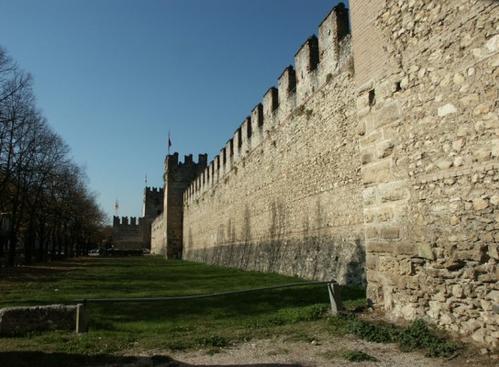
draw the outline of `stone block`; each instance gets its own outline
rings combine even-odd
[[[391,168],[391,159],[387,158],[379,162],[372,163],[368,165],[366,165],[361,168],[361,172],[364,184],[367,185],[389,181],[392,179]]]
[[[378,122],[378,124],[377,122],[378,127],[384,125],[385,123],[389,123],[394,121],[400,118],[401,117],[401,113],[399,103],[396,101],[392,101],[384,104],[384,106],[377,112]]]
[[[451,291],[453,296],[457,298],[462,298],[464,295],[463,287],[459,284],[457,284],[452,287],[452,291]]]
[[[372,132],[365,136],[359,139],[359,145],[361,149],[364,148],[369,147],[376,143],[377,141],[381,139],[382,135],[379,131],[374,131],[376,132]]]
[[[489,292],[486,297],[494,302],[494,303],[499,304],[499,290],[493,290]]]
[[[450,114],[454,114],[458,112],[456,107],[453,104],[449,103],[438,108],[438,115],[439,117],[443,117],[448,115]]]
[[[367,244],[367,250],[369,254],[369,252],[376,253],[393,253],[395,249],[396,245],[393,244],[388,242],[378,241],[368,241]]]
[[[361,154],[361,163],[363,164],[367,164],[373,162],[375,158],[373,152],[368,150],[364,150]]]
[[[430,260],[434,260],[435,256],[433,252],[432,247],[427,243],[421,243],[416,245],[418,257],[424,258]]]
[[[376,150],[376,158],[380,159],[388,156],[392,154],[394,146],[394,144],[391,140],[387,140],[382,142],[377,145]]]
[[[376,188],[372,187],[368,187],[363,190],[362,194],[363,200],[363,204],[365,207],[375,205],[377,202],[377,192]]]
[[[377,227],[373,226],[366,226],[365,233],[366,239],[370,240],[379,238],[379,230]]]
[[[473,200],[473,209],[477,211],[479,211],[485,209],[489,206],[488,200],[480,198],[478,198]]]
[[[385,225],[380,228],[380,237],[383,239],[392,240],[401,238],[400,237],[400,228],[399,226]]]
[[[485,45],[486,49],[491,53],[495,52],[499,50],[499,34],[494,36],[487,41]]]
[[[56,305],[25,307],[12,307],[0,309],[0,335],[5,336],[10,336],[23,335],[30,332],[37,331],[63,330],[72,331],[78,330],[81,331],[86,331],[88,327],[88,317],[83,307],[79,306],[79,324],[77,329],[77,315],[78,305],[64,305],[58,304]]]
[[[372,253],[368,253],[366,256],[366,267],[371,270],[376,270],[377,268],[378,260],[378,256],[377,256]]]
[[[403,200],[409,197],[408,192],[408,191],[405,187],[398,185],[382,185],[380,188],[380,193],[381,201],[384,202],[390,202]]]

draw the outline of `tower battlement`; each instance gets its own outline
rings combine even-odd
[[[142,218],[123,216],[121,217],[117,216],[113,216],[113,227],[122,227],[120,228],[129,227],[131,228],[136,227],[142,225]]]

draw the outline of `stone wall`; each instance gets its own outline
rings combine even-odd
[[[491,0],[373,0],[352,0],[352,38],[349,33],[347,10],[341,6],[334,9],[320,25],[318,35],[309,38],[297,52],[294,67],[288,66],[279,77],[277,87],[270,88],[214,159],[194,176],[179,176],[183,186],[191,178],[193,183],[181,189],[174,179],[175,174],[167,168],[165,183],[173,188],[176,196],[183,189],[183,204],[165,202],[165,224],[170,214],[174,224],[173,232],[158,223],[158,242],[178,244],[182,237],[183,257],[191,260],[263,271],[271,271],[317,279],[337,279],[340,283],[363,284],[367,270],[368,297],[375,307],[382,307],[390,318],[424,318],[443,328],[462,335],[491,348],[496,348],[499,338],[499,288],[497,280],[499,255],[499,96],[499,2]]]
[[[165,240],[165,221],[163,215],[163,213],[155,218],[151,225],[151,254],[158,255],[166,255]]]
[[[144,240],[144,222],[143,218],[138,218],[139,220],[135,217],[115,217],[113,219],[113,228],[112,232],[114,248],[121,250],[138,250],[146,247],[146,244]]]
[[[177,152],[172,155],[168,155],[165,160],[165,173],[164,177],[165,185],[163,225],[164,231],[164,253],[168,259],[181,259],[183,251],[183,237],[184,207],[183,196],[189,185],[207,167],[207,154],[199,154],[197,163],[193,161],[192,155],[186,155],[183,162],[179,162]],[[161,234],[154,236],[160,238]]]
[[[382,305],[389,316],[410,319],[425,317],[444,328],[494,348],[499,341],[499,288],[497,283],[499,230],[499,123],[498,119],[499,35],[499,2],[490,0],[474,1],[468,0],[426,1],[377,1],[370,5],[379,10],[373,14],[364,14],[360,6],[366,1],[352,1],[355,66],[362,65],[362,73],[356,74],[358,118],[364,132],[360,142],[362,165],[363,199],[368,276],[368,295],[375,305]],[[360,48],[370,48],[365,55],[387,55],[383,59],[364,61],[361,53],[355,53]],[[372,42],[365,30],[375,29],[382,41]]]
[[[143,213],[142,217],[113,217],[113,247],[120,250],[130,250],[151,249],[152,235],[151,230],[152,224],[156,217],[162,213],[164,201],[164,189],[151,187],[146,186],[144,190],[143,203]],[[158,238],[157,232],[155,237]]]
[[[338,6],[321,24],[318,38],[312,37],[301,47],[295,58],[295,68],[287,67],[279,79],[278,88],[271,88],[265,95],[262,103],[257,106],[210,165],[193,183],[184,196],[184,258],[198,261],[263,271],[271,271],[317,279],[336,279],[342,283],[363,283],[365,279],[364,266],[365,256],[363,229],[360,160],[355,115],[355,106],[347,9]]]

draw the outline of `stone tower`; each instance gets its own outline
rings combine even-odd
[[[150,218],[154,219],[157,216],[162,213],[163,210],[164,192],[163,188],[156,188],[146,187],[144,190],[144,196],[143,211],[142,216],[146,218]]]
[[[141,225],[142,236],[144,247],[150,249],[151,245],[151,227],[152,223],[157,216],[161,214],[163,210],[164,192],[163,188],[146,187],[144,190],[143,209],[142,218],[138,219]]]
[[[182,257],[183,231],[183,193],[190,184],[207,166],[207,154],[199,154],[198,163],[194,163],[192,155],[186,155],[183,163],[178,161],[178,153],[174,153],[166,157],[164,171],[164,192],[163,215],[165,234],[165,256],[170,259],[179,259]]]

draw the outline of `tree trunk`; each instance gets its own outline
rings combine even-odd
[[[10,233],[9,240],[9,245],[8,258],[7,265],[11,267],[15,266],[16,260],[16,256],[17,238],[17,234],[16,232],[13,228]]]
[[[37,261],[39,262],[43,262],[45,258],[45,227],[43,222],[40,226],[39,235],[39,246],[37,256]]]
[[[24,245],[25,263],[27,264],[31,264],[32,260],[32,255],[34,247],[35,238],[34,223],[34,219],[30,217],[30,220],[26,236],[26,240]]]
[[[53,229],[50,238],[51,236],[51,255],[50,257],[52,261],[54,261],[56,257],[56,233],[55,229]]]
[[[4,249],[6,240],[4,236],[2,236],[4,235],[0,236],[0,258],[3,258],[4,256]]]

